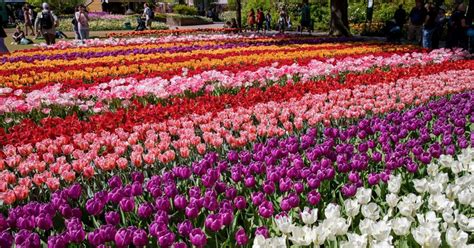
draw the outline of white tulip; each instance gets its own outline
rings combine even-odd
[[[344,205],[346,213],[349,217],[353,217],[352,218],[358,215],[360,211],[360,205],[356,199],[350,200],[352,199],[347,199],[344,201]]]
[[[458,195],[458,199],[459,203],[465,205],[469,205],[473,203],[474,199],[474,191],[473,191],[469,189],[465,189],[461,191],[460,191]]]
[[[395,247],[392,245],[392,241],[393,237],[389,236],[390,237],[384,240],[378,241],[379,240],[374,240],[370,243],[370,247],[373,248],[388,248]]]
[[[371,201],[372,189],[368,188],[368,189],[361,187],[357,190],[356,197],[359,203],[360,204],[364,205],[370,202]]]
[[[446,186],[445,193],[448,199],[451,199],[449,200],[454,201],[456,199],[459,192],[462,188],[459,186],[454,184],[450,184]]]
[[[315,234],[314,240],[314,244],[318,246],[323,245],[328,237],[331,235],[331,231],[329,228],[325,228],[324,223],[314,228]]]
[[[325,210],[325,216],[327,219],[336,218],[340,217],[340,206],[332,203],[328,205]]]
[[[386,199],[386,201],[389,207],[391,208],[395,208],[397,206],[399,199],[399,198],[396,194],[390,193],[391,194],[387,194]]]
[[[269,246],[266,247],[270,248],[285,248],[287,247],[286,240],[286,236],[281,236],[283,237],[278,237],[269,239]]]
[[[430,195],[429,199],[428,200],[428,204],[429,208],[433,210],[438,212],[442,212],[443,211],[451,206],[450,202],[446,197],[444,194],[439,194],[435,195]]]
[[[395,234],[399,236],[405,236],[409,234],[412,222],[407,218],[405,217],[401,217],[393,219],[392,220],[392,227]]]
[[[455,184],[460,187],[461,187],[461,189],[467,188],[471,185],[474,180],[474,174],[467,174],[463,176],[455,179]]]
[[[315,233],[312,228],[307,226],[302,226],[304,227],[294,227],[292,231],[292,235],[288,238],[295,244],[301,246],[307,246],[313,243],[314,239],[316,235],[313,233]]]
[[[343,248],[366,248],[367,246],[367,235],[364,234],[360,235],[359,235],[355,233],[347,233],[347,235],[348,241],[345,241],[341,243],[340,247]]]
[[[391,223],[384,220],[383,220],[376,222],[376,227],[373,231],[372,229],[372,236],[375,240],[382,241],[388,239],[390,235],[391,229],[392,231]]]
[[[427,179],[425,178],[421,179],[414,179],[412,180],[416,191],[419,193],[423,193],[427,191]]]
[[[423,226],[420,226],[414,229],[413,229],[411,233],[412,233],[413,237],[418,244],[423,247],[429,248],[434,247],[439,247],[441,244],[441,234],[439,231],[428,228]]]
[[[444,191],[444,187],[443,187],[442,183],[435,181],[433,181],[427,184],[428,188],[428,192],[432,195],[434,195],[442,193]]]
[[[430,163],[427,167],[427,171],[428,175],[432,176],[433,177],[437,175],[439,171],[439,169],[438,165],[434,163]]]
[[[318,215],[318,209],[316,209],[310,210],[309,208],[305,207],[303,212],[301,214],[302,221],[307,225],[311,225],[317,221]]]
[[[474,232],[474,218],[469,218],[466,216],[462,214],[457,214],[455,211],[455,216],[457,223],[461,230],[471,233]]]
[[[369,219],[364,219],[359,222],[359,229],[362,234],[371,235],[372,235],[373,231],[376,227],[375,226],[375,222],[373,220]]]
[[[333,222],[333,231],[334,231],[336,235],[344,235],[347,233],[349,226],[348,222],[344,218],[340,217],[341,218],[336,218]]]
[[[449,181],[449,176],[448,174],[443,172],[444,173],[440,173],[436,175],[433,179],[433,181],[435,181],[441,183],[443,186],[443,192],[445,188]]]
[[[457,155],[457,160],[462,163],[464,168],[467,168],[472,161],[473,159],[472,153],[467,151]]]
[[[414,215],[417,209],[421,206],[423,202],[421,196],[417,196],[411,193],[401,198],[403,199],[399,202],[397,206],[399,210],[400,213],[404,216],[405,216],[409,217]]]
[[[253,243],[252,248],[264,248],[268,247],[268,243],[264,236],[262,235],[257,235],[254,239]]]
[[[398,194],[401,186],[401,179],[402,179],[400,175],[395,176],[391,175],[389,180],[388,183],[388,188],[389,192],[396,194]]]
[[[466,244],[468,240],[468,234],[464,232],[461,230],[456,230],[456,228],[452,227],[450,227],[446,232],[446,242],[452,247],[464,247]]]
[[[277,227],[282,233],[287,234],[291,232],[294,226],[292,222],[292,221],[291,217],[285,216],[280,216],[277,218],[275,218],[275,220]]]
[[[433,211],[428,211],[428,212],[423,215],[424,214],[417,214],[417,218],[420,225],[420,226],[424,226],[433,230],[438,230],[439,223],[441,220],[442,219],[437,217],[435,212]]]
[[[438,160],[438,163],[444,168],[450,168],[452,167],[452,163],[455,162],[454,158],[452,156],[448,155],[446,155],[442,154]]]
[[[466,169],[463,164],[459,161],[453,161],[451,164],[451,168],[450,166],[451,171],[455,174],[457,174],[461,172],[466,170]]]
[[[370,203],[367,205],[363,205],[361,208],[361,212],[364,217],[367,218],[374,220],[375,220],[379,219],[380,215],[380,210],[379,206],[375,203]]]
[[[451,225],[455,223],[455,219],[453,215],[453,210],[451,209],[447,209],[447,210],[442,212],[442,217],[445,223],[448,223],[446,224]]]

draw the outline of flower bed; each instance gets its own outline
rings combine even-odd
[[[333,247],[465,247],[473,242],[473,191],[474,63],[461,51],[437,50],[429,52],[410,47],[325,38],[201,35],[197,36],[105,40],[92,42],[82,48],[68,43],[11,54],[1,59],[1,76],[6,78],[0,90],[1,128],[0,177],[0,242],[2,247],[64,247],[68,246],[121,247],[219,247],[228,246],[259,247],[322,246]],[[50,77],[47,81],[34,76],[39,68]],[[116,68],[129,68],[139,64],[136,71]],[[59,80],[50,80],[56,72]],[[32,80],[24,84],[23,76]],[[84,73],[74,68],[79,65]]]

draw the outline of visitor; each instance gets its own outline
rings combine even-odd
[[[255,13],[253,9],[251,9],[248,15],[247,19],[247,23],[251,31],[255,30],[254,29],[254,26],[256,22],[256,20]]]
[[[412,9],[409,15],[410,20],[409,25],[408,33],[408,37],[407,37],[410,42],[415,42],[419,44],[421,42],[422,28],[424,22],[427,14],[426,10],[423,6],[422,2],[419,0],[416,1],[416,6]]]
[[[287,26],[287,17],[286,13],[282,8],[279,14],[279,18],[278,23],[279,32],[283,34],[284,33]]]
[[[261,29],[263,32],[263,25],[265,20],[265,16],[263,10],[260,8],[257,12],[257,32],[260,32]]]
[[[270,11],[267,11],[267,13],[265,17],[266,29],[266,31],[270,31],[271,29],[271,25],[272,17]]]
[[[467,48],[467,30],[469,26],[466,19],[466,6],[462,3],[456,6],[457,7],[451,16],[449,21],[448,28],[448,37],[446,45],[447,48],[453,48],[457,47],[462,48]]]
[[[304,28],[306,28],[310,34],[312,29],[311,24],[310,7],[309,8],[308,0],[304,0],[303,2],[303,6],[301,10],[301,23],[300,32],[302,33]]]
[[[75,14],[75,18],[77,21],[77,28],[79,35],[81,41],[84,42],[84,40],[89,39],[89,20],[88,13],[84,5],[80,5],[79,8],[79,12],[78,10]]]
[[[16,29],[12,36],[13,40],[16,44],[20,44],[21,41],[24,37],[25,39],[25,34],[21,29],[20,25],[18,25],[17,24]]]
[[[443,34],[445,23],[446,25],[446,7],[443,5],[441,5],[438,9],[438,13],[435,21],[436,25],[435,31],[434,31],[432,39],[432,48],[434,49],[438,49],[439,47],[439,41]]]
[[[427,9],[427,13],[423,27],[423,31],[422,44],[423,48],[432,49],[433,35],[435,31],[436,27],[436,19],[438,14],[437,7],[430,3],[427,3],[425,7]]]
[[[4,54],[8,54],[9,52],[4,42],[4,41],[7,36],[7,35],[4,29],[3,28],[3,20],[4,19],[0,18],[0,55]]]
[[[231,23],[230,29],[231,28],[237,29],[238,28],[238,24],[237,23],[236,18],[232,18]]]
[[[147,3],[144,3],[144,8],[143,17],[145,18],[146,28],[150,30],[152,29],[152,22],[154,18],[154,14],[153,10],[149,7]]]
[[[33,36],[35,36],[35,31],[33,27],[33,12],[31,8],[30,8],[28,4],[25,4],[24,8],[23,6],[23,13],[25,28],[25,35],[28,36],[28,29],[30,29]]]
[[[46,44],[49,45],[55,44],[56,32],[56,28],[58,25],[58,19],[50,9],[49,4],[43,2],[42,7],[43,10],[38,14],[35,22],[35,26],[37,30],[40,30],[40,32],[45,39],[46,40]]]
[[[399,26],[400,30],[403,30],[403,28],[406,22],[407,16],[407,14],[405,10],[404,9],[402,4],[400,4],[398,9],[395,11],[394,15],[394,19],[397,26]]]
[[[73,26],[73,30],[75,34],[75,38],[76,40],[80,40],[80,35],[78,27],[78,22],[76,18],[76,15],[74,14],[72,19],[71,23]],[[75,9],[74,13],[75,13],[79,12],[79,6],[76,6]]]

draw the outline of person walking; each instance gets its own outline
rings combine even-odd
[[[259,32],[264,29],[263,26],[265,20],[265,16],[263,11],[260,7],[260,9],[258,9],[257,14],[257,32]]]
[[[304,28],[306,28],[310,34],[312,29],[311,24],[310,7],[309,8],[308,0],[304,0],[303,3],[303,5],[301,11],[301,24],[300,30],[302,34]]]
[[[150,30],[152,29],[152,22],[154,18],[154,14],[153,10],[149,7],[147,3],[144,3],[144,8],[143,17],[145,18],[146,28]]]
[[[25,26],[25,35],[28,36],[28,29],[32,30],[31,31],[32,36],[36,36],[35,31],[33,27],[33,12],[29,5],[28,4],[25,4],[24,8],[23,6],[23,14]]]
[[[422,3],[420,0],[416,0],[416,6],[412,9],[409,15],[410,20],[408,32],[408,37],[407,37],[409,41],[419,43],[421,42],[422,28],[426,18],[427,12]]]
[[[3,20],[4,19],[0,18],[0,55],[4,54],[8,54],[9,52],[7,47],[6,46],[4,41],[7,36],[7,35],[4,29],[3,28]]]
[[[423,27],[423,33],[422,42],[423,48],[425,48],[432,49],[433,37],[436,27],[436,19],[438,14],[437,7],[436,7],[432,4],[428,3],[426,6],[427,11],[428,10]]]
[[[271,25],[272,17],[270,11],[267,11],[267,13],[265,17],[266,29],[265,31],[270,31],[271,29]]]
[[[286,28],[288,24],[286,12],[282,9],[280,11],[278,24],[279,28],[279,32],[283,34],[284,33]]]
[[[77,21],[77,28],[81,41],[84,42],[84,40],[89,39],[89,25],[88,21],[89,21],[88,13],[84,5],[80,5],[79,8],[79,12],[78,10],[75,14],[75,18]]]
[[[46,41],[47,45],[50,45],[55,44],[56,32],[56,28],[58,25],[58,19],[50,9],[49,4],[43,2],[42,7],[42,11],[38,14],[35,22],[35,26],[37,30],[40,30],[41,34],[42,34]]]
[[[256,20],[255,13],[253,9],[251,9],[248,15],[247,19],[247,23],[251,31],[255,30],[254,29],[254,26],[256,22]]]

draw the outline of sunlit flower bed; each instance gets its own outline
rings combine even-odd
[[[429,52],[412,47],[370,43],[353,40],[307,37],[275,37],[228,35],[200,35],[196,36],[95,40],[82,47],[67,43],[15,53],[1,58],[0,128],[0,247],[56,247],[79,246],[106,247],[365,247],[472,247],[474,226],[474,149],[474,64],[463,51],[439,50]]]

